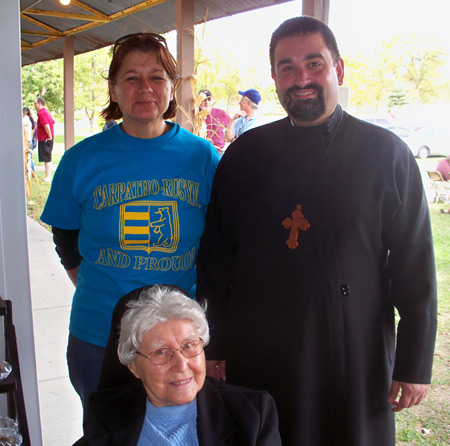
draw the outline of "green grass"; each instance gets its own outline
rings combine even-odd
[[[59,153],[55,152],[57,153],[52,153],[52,163],[55,167],[56,166],[60,163],[59,162],[63,155],[63,153]],[[39,163],[38,158],[37,149],[33,151],[33,162],[35,166],[44,166],[44,163]]]
[[[445,207],[441,204],[430,204],[430,209],[437,269],[438,291],[438,333],[436,345],[432,384],[429,394],[422,405],[400,412],[397,416],[397,445],[407,446],[414,445],[450,445],[450,246],[449,242],[450,236],[450,215],[440,213],[440,209]]]
[[[51,227],[40,221],[40,216],[42,212],[50,190],[51,183],[43,182],[39,182],[33,178],[31,180],[31,197],[27,201],[27,215],[45,227],[46,227],[49,231]],[[46,174],[42,171],[37,171],[36,173],[39,179],[43,179]]]
[[[54,143],[57,144],[64,144],[64,135],[56,135],[54,138]],[[83,136],[75,136],[75,144],[81,141],[86,137]]]
[[[397,445],[401,446],[422,445],[450,445],[450,241],[450,215],[440,213],[440,209],[448,206],[430,203],[430,212],[432,225],[437,269],[438,289],[438,333],[435,354],[432,385],[429,394],[422,405],[401,412],[396,415],[397,431]],[[42,224],[39,218],[48,195],[51,184],[32,180],[32,193],[27,205],[29,216]],[[426,160],[419,160],[418,163],[422,170],[434,170],[439,159],[434,158]],[[63,153],[55,153],[52,162],[56,165]],[[43,178],[44,172],[38,171],[38,177]]]

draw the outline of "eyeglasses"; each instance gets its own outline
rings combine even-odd
[[[185,358],[192,358],[198,356],[203,352],[205,344],[203,340],[199,339],[198,341],[190,341],[185,343],[180,349],[164,348],[159,348],[151,352],[147,356],[138,351],[135,353],[151,361],[151,363],[155,365],[162,365],[166,364],[171,361],[175,353],[175,352],[179,351]]]
[[[149,36],[153,38],[161,43],[167,47],[167,43],[166,39],[162,36],[158,34],[154,33],[150,33],[138,32],[140,33],[135,33],[123,36],[116,40],[113,47],[113,54],[115,54],[116,49],[119,45],[123,44],[130,39],[137,36],[142,35]]]

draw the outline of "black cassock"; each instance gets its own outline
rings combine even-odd
[[[387,400],[392,379],[412,383],[430,383],[436,329],[436,288],[434,258],[428,208],[417,164],[408,147],[395,135],[381,128],[353,118],[338,107],[329,122],[313,128],[292,127],[288,118],[246,132],[229,147],[217,170],[207,217],[207,225],[199,251],[197,296],[209,300],[208,318],[211,328],[211,343],[206,351],[208,359],[227,359],[227,381],[257,389],[266,389],[273,395],[278,408],[283,446],[387,446],[395,444],[394,418]],[[400,314],[396,348],[394,306]]]

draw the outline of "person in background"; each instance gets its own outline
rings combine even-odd
[[[108,75],[109,103],[100,115],[107,121],[124,118],[121,124],[85,139],[64,153],[56,171],[51,189],[41,219],[52,227],[56,250],[64,267],[76,288],[72,304],[67,355],[70,379],[84,406],[88,397],[97,387],[113,310],[120,297],[139,286],[149,282],[179,285],[194,295],[196,280],[195,264],[199,242],[204,229],[206,208],[209,201],[213,178],[219,161],[216,150],[209,142],[188,132],[170,120],[175,117],[177,109],[175,93],[180,78],[176,62],[171,54],[163,37],[152,33],[137,33],[120,38],[115,43]]]
[[[393,446],[395,442],[394,413],[420,404],[429,391],[437,324],[436,276],[429,209],[416,160],[407,145],[397,136],[384,128],[357,119],[344,112],[338,103],[339,87],[344,81],[344,67],[333,32],[319,20],[307,16],[288,19],[272,34],[270,49],[271,69],[278,97],[288,117],[245,133],[229,146],[217,170],[207,216],[207,224],[199,251],[197,297],[209,299],[208,317],[212,330],[207,355],[208,373],[233,383],[269,391],[274,398],[279,413],[281,438],[284,446]],[[244,339],[245,349],[235,348]]]
[[[161,445],[206,446],[221,445],[270,446],[281,446],[276,408],[271,396],[266,391],[256,391],[228,384],[216,379],[206,377],[204,347],[209,343],[209,329],[205,314],[205,308],[189,297],[186,292],[177,287],[156,285],[143,287],[122,298],[118,305],[126,301],[118,329],[120,336],[114,336],[117,341],[108,345],[107,355],[119,356],[116,368],[126,369],[133,375],[128,383],[99,390],[91,396],[84,425],[84,437],[77,442],[76,446],[95,446],[121,444],[145,446]],[[105,373],[113,375],[118,371],[106,368]]]
[[[38,144],[37,137],[37,124],[31,111],[27,106],[27,115],[29,118],[33,123],[32,141],[32,145],[31,150],[34,151]]]
[[[106,121],[102,129],[102,131],[108,130],[110,128],[114,125],[117,125],[117,121],[113,119],[111,120]]]
[[[35,146],[33,144],[33,138],[36,132],[36,124],[28,107],[23,107],[23,127],[24,127],[27,146],[30,152],[28,154],[30,161],[30,168],[32,172],[36,172],[35,171],[34,165],[32,157],[32,152]]]
[[[240,109],[232,118],[227,127],[225,133],[225,141],[229,143],[233,142],[237,138],[245,132],[258,125],[257,116],[256,116],[261,97],[260,93],[254,89],[249,89],[245,91],[237,91],[242,96],[239,103]]]
[[[213,107],[213,98],[211,93],[208,89],[203,89],[198,93],[205,95],[205,99],[200,103],[200,110],[208,110],[209,112],[205,119],[206,129],[206,137],[214,146],[217,149],[219,156],[222,156],[225,150],[224,132],[231,119],[229,115],[224,110]]]
[[[45,166],[45,176],[43,181],[48,182],[52,182],[52,155],[54,140],[54,121],[51,115],[45,107],[46,103],[44,97],[38,97],[35,101],[34,105],[37,112],[37,132],[38,148],[39,162],[44,162]]]
[[[450,155],[447,156],[447,157],[439,162],[436,168],[436,171],[440,172],[441,175],[444,181],[450,181]]]

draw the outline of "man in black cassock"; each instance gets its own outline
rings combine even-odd
[[[394,412],[421,403],[429,388],[436,331],[437,304],[434,257],[428,208],[417,164],[408,147],[391,132],[348,115],[337,103],[339,85],[343,83],[344,67],[333,33],[321,22],[308,16],[287,20],[272,35],[270,50],[272,73],[280,102],[288,114],[288,118],[248,131],[229,147],[217,170],[207,217],[207,224],[199,252],[197,296],[208,298],[212,342],[207,351],[209,373],[222,378],[230,382],[268,390],[274,397],[278,408],[283,446],[387,446],[395,444]],[[397,340],[394,308],[398,309]]]

